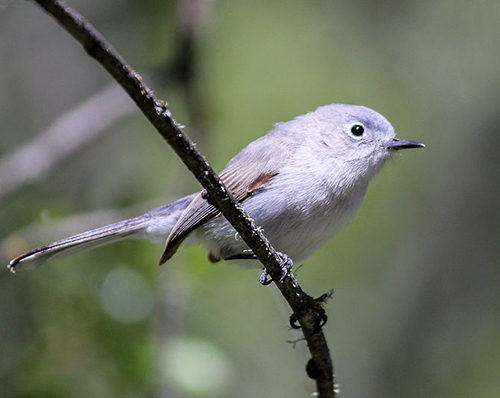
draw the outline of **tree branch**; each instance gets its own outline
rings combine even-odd
[[[99,62],[126,91],[160,134],[170,145],[206,190],[213,202],[227,219],[240,234],[242,238],[263,264],[275,281],[281,278],[281,258],[251,219],[234,200],[232,196],[210,165],[182,131],[182,126],[175,121],[165,102],[156,98],[152,90],[144,83],[142,79],[95,28],[80,14],[61,1],[45,0],[34,0],[57,20],[75,39],[81,43],[88,54]],[[327,344],[320,324],[323,314],[320,303],[303,292],[291,271],[284,280],[276,284],[292,309],[294,320],[298,321],[302,330],[312,357],[307,366],[308,375],[315,379],[319,397],[335,397],[333,367]]]

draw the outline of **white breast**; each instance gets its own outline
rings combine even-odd
[[[275,249],[286,254],[296,262],[306,259],[345,227],[360,206],[368,185],[368,181],[359,181],[354,185],[339,187],[332,184],[341,181],[341,176],[335,176],[333,169],[327,170],[327,164],[323,174],[316,169],[313,173],[298,164],[297,167],[284,169],[265,189],[246,200],[242,206],[261,228]],[[221,217],[208,222],[200,230],[205,236],[205,244],[208,250],[218,256],[224,258],[245,252],[248,248],[228,222]],[[289,187],[297,185],[300,180],[299,188],[291,193]]]

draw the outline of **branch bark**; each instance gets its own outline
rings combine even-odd
[[[125,90],[156,129],[160,135],[164,138],[206,190],[213,202],[232,225],[266,268],[275,282],[281,279],[281,258],[252,220],[234,200],[231,194],[207,161],[198,151],[182,130],[182,126],[174,119],[166,103],[158,99],[150,88],[143,82],[142,78],[120,55],[102,35],[80,14],[62,1],[46,0],[35,0],[38,4],[56,19],[84,48],[89,55],[98,61]],[[334,382],[333,367],[326,340],[320,325],[324,315],[320,301],[313,299],[303,292],[291,271],[281,282],[277,282],[276,285],[293,310],[293,319],[299,322],[312,357],[306,367],[308,375],[316,380],[317,396],[324,398],[334,397],[336,393]]]

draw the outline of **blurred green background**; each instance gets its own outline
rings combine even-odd
[[[333,288],[335,293],[327,306],[329,321],[325,328],[343,397],[496,397],[500,388],[500,203],[499,198],[500,3],[455,1],[198,1],[78,0],[70,3],[83,13],[170,105],[174,114],[218,171],[242,147],[272,128],[272,124],[335,102],[368,105],[388,117],[400,137],[425,142],[427,149],[407,152],[390,161],[371,185],[360,211],[347,228],[296,272],[305,291],[316,297]],[[0,269],[0,387],[5,397],[308,397],[315,389],[303,370],[308,357],[304,343],[289,344],[301,336],[288,328],[289,310],[273,287],[262,288],[258,282],[259,271],[245,271],[224,264],[208,265],[202,248],[181,249],[171,262],[160,268],[156,265],[163,246],[128,240],[15,275]],[[125,97],[116,89],[97,114],[87,113],[81,121],[68,120],[85,133],[95,121],[97,134],[41,173],[41,152],[50,163],[70,128],[46,145],[43,133],[84,103],[95,103],[113,81],[54,21],[31,2],[4,1],[0,6],[0,260],[4,264],[25,250],[86,229],[137,214],[199,189],[198,184],[149,124],[131,105],[125,115],[117,116],[111,105]],[[35,150],[18,151],[36,142]]]

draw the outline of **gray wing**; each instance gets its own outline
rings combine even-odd
[[[220,174],[222,180],[237,202],[241,203],[251,196],[263,189],[278,174],[280,169],[290,158],[297,147],[294,141],[284,142],[276,153],[276,146],[270,148],[268,143],[272,136],[268,134],[250,144],[231,160],[226,167]],[[167,240],[165,248],[159,262],[160,265],[169,260],[174,254],[185,238],[194,230],[211,219],[220,216],[220,212],[205,199],[206,191],[202,191],[194,199],[177,222]]]

